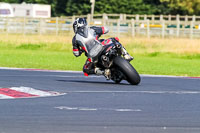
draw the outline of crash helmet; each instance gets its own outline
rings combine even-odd
[[[74,33],[76,33],[78,29],[83,27],[87,26],[87,22],[85,18],[78,18],[74,21],[73,26]]]

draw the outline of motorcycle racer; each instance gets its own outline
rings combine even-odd
[[[95,27],[97,26],[88,27],[86,19],[82,18],[78,18],[74,21],[73,25],[73,29],[75,34],[72,40],[73,50],[73,52],[74,56],[78,57],[79,56],[84,52],[87,57],[88,57],[84,66],[83,67],[83,71],[85,76],[87,76],[90,74],[95,74],[100,75],[104,74],[106,77],[106,73],[109,73],[109,70],[100,70],[99,68],[94,66],[96,59],[101,51],[102,47],[103,46],[113,42],[118,43],[119,43],[119,39],[117,38],[111,38],[106,40],[102,39],[98,40],[100,36],[109,32],[108,28],[104,27]],[[128,53],[123,46],[122,51],[123,55],[126,60],[130,61],[134,58],[128,54]]]

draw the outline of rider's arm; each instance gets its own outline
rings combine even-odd
[[[99,38],[102,34],[105,34],[109,32],[109,29],[106,27],[97,27],[94,26],[90,28],[93,29],[95,31]]]
[[[73,48],[73,52],[74,56],[78,57],[79,56],[80,56],[82,52],[81,51],[77,42],[75,38],[75,37],[74,35],[72,42]]]

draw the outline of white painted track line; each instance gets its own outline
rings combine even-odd
[[[200,91],[65,91],[68,93],[142,93],[146,94],[144,93],[149,94],[200,94]]]
[[[72,107],[64,106],[60,106],[58,107],[53,107],[56,109],[62,110],[66,110],[70,111],[70,110],[85,111],[109,111],[124,112],[140,112],[143,110],[139,109],[129,109],[115,108],[117,109],[113,108],[98,108],[84,107]]]

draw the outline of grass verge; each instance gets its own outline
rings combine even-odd
[[[33,68],[41,69],[62,70],[75,70],[82,71],[83,64],[85,63],[86,57],[82,56],[78,58],[74,57],[72,53],[71,36],[67,37],[63,36],[37,36],[29,35],[31,36],[13,35],[0,35],[0,66],[3,67]],[[162,39],[154,38],[150,39],[138,38],[133,39],[129,38],[122,38],[121,41],[131,55],[135,56],[135,60],[132,63],[134,67],[138,70],[140,74],[178,75],[181,76],[200,76],[200,40],[180,39]]]
[[[1,49],[0,52],[0,66],[3,67],[7,67],[30,68],[44,69],[59,70],[75,70],[82,71],[82,67],[85,62],[86,58],[83,54],[81,57],[77,58],[73,56],[72,52],[62,51],[58,51],[38,50],[34,50],[12,49]],[[165,54],[159,55],[143,55],[137,54],[133,57],[135,57],[134,61],[132,61],[133,66],[138,70],[140,74],[155,74],[170,75],[193,76],[200,76],[200,63],[199,58],[189,59],[187,58],[189,57],[174,57],[174,55],[170,55],[170,56]]]

